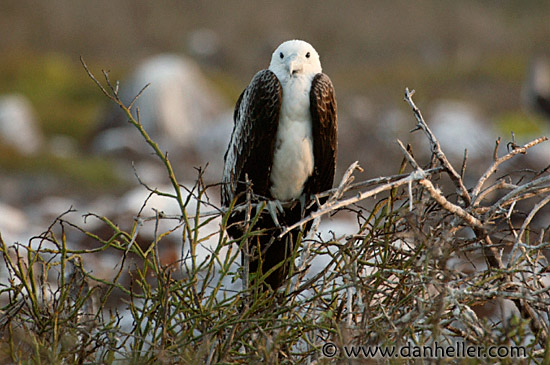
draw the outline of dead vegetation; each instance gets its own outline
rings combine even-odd
[[[46,232],[26,243],[0,242],[7,281],[0,285],[2,343],[0,347],[1,362],[153,363],[321,363],[353,357],[364,358],[365,354],[350,355],[347,345],[395,347],[467,344],[488,347],[523,348],[529,361],[542,364],[549,356],[547,352],[550,298],[547,274],[549,239],[543,215],[549,199],[550,177],[546,169],[540,171],[522,170],[498,174],[506,162],[548,140],[544,136],[521,146],[510,143],[505,153],[497,140],[492,163],[472,187],[465,184],[467,153],[460,169],[449,164],[442,147],[412,100],[413,92],[405,91],[405,99],[413,111],[416,127],[430,142],[432,158],[424,163],[414,157],[413,148],[398,142],[404,156],[399,174],[355,183],[354,172],[360,164],[352,164],[335,188],[323,194],[330,197],[308,220],[318,221],[322,216],[353,215],[357,224],[355,232],[326,239],[313,232],[297,246],[292,278],[279,293],[266,293],[250,283],[240,268],[240,250],[250,236],[261,234],[253,226],[262,209],[253,210],[245,236],[233,241],[224,233],[230,210],[221,209],[209,200],[218,187],[204,185],[200,171],[194,188],[187,190],[177,182],[167,154],[160,149],[130,112],[134,102],[125,106],[118,97],[118,84],[112,84],[105,73],[105,86],[85,67],[94,81],[108,97],[120,106],[165,167],[174,191],[165,193],[146,186],[151,195],[162,195],[176,200],[182,214],[170,217],[159,211],[152,216],[137,211],[131,230],[125,231],[107,217],[95,215],[110,234],[101,236],[58,217]],[[109,253],[118,260],[111,277],[107,281],[86,267],[87,257]],[[167,237],[177,235],[181,243],[181,257],[174,263],[162,264],[159,251]],[[91,248],[74,247],[68,239],[68,231],[86,236],[97,244]],[[140,243],[139,233],[144,224],[154,224],[154,240]],[[171,230],[157,229],[161,220],[173,221]],[[213,222],[220,228],[214,233],[206,232],[205,227]],[[513,355],[507,354],[500,361],[514,363]],[[325,344],[333,344],[332,352]]]

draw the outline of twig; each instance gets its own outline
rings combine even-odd
[[[399,180],[409,176],[409,172],[404,174],[393,175],[391,176],[374,178],[359,182],[351,184],[345,191],[357,190],[366,187]],[[436,167],[424,170],[425,175],[433,175],[441,172],[445,170],[445,168],[441,166]],[[339,188],[334,188],[318,194],[316,195],[320,198],[330,196],[336,192]]]
[[[103,93],[117,104],[124,112],[130,123],[135,126],[146,141],[152,148],[157,156],[163,163],[168,173],[169,179],[176,194],[176,199],[179,205],[182,214],[181,218],[185,221],[187,233],[190,237],[192,233],[186,211],[186,204],[184,203],[182,194],[173,169],[168,157],[168,152],[163,153],[157,143],[152,140],[147,132],[143,127],[140,121],[135,119],[132,114],[130,109],[123,102],[120,98],[118,92],[118,83],[116,87],[112,86],[107,72],[103,71],[107,84],[112,92],[108,92],[90,71],[83,58],[81,56],[80,60],[89,77],[93,80]],[[136,101],[138,96],[145,90],[146,86],[145,86],[131,103]]]
[[[496,158],[497,154],[497,149],[500,142],[499,138],[496,143],[495,154],[495,159],[491,166],[487,170],[478,181],[476,185],[472,191],[473,202],[474,206],[479,204],[478,196],[480,191],[482,187],[485,183],[488,178],[496,171],[501,164],[518,154],[524,154],[530,148],[543,142],[549,139],[546,137],[540,137],[528,143],[521,147],[516,148],[502,157],[500,158]]]
[[[484,229],[483,223],[478,219],[472,215],[467,212],[459,206],[450,202],[443,196],[439,190],[435,188],[431,181],[427,179],[421,179],[419,182],[422,186],[426,188],[434,200],[439,203],[441,207],[453,214],[463,219],[467,224],[473,228]]]
[[[140,90],[129,104],[128,106],[128,110],[131,110],[133,106],[135,103],[143,93],[150,85],[150,83],[148,83]],[[117,85],[117,89],[118,91],[118,87]]]
[[[534,189],[537,185],[541,185],[543,184],[550,183],[550,176],[546,176],[534,180],[530,182],[517,187],[501,198],[497,202],[493,204],[490,208],[485,214],[484,220],[489,220],[495,212],[503,206],[511,204],[514,200],[519,200],[519,198],[523,193],[523,198],[533,196],[533,194],[539,194],[548,191],[550,187],[546,187],[542,188]]]
[[[351,184],[354,180],[353,174],[355,170],[362,172],[363,170],[359,165],[358,161],[356,161],[350,165],[344,174],[339,185],[336,190],[332,195],[329,200],[336,200],[342,197],[345,191],[349,190]]]
[[[464,179],[467,163],[468,157],[468,150],[466,149],[465,148],[464,153],[463,161],[460,174],[461,179]]]
[[[450,202],[444,197],[438,189],[436,189],[431,181],[425,178],[419,179],[419,184],[425,187],[435,201],[439,203],[441,207],[453,214],[461,218],[469,225],[474,228],[483,229],[483,225],[481,221],[470,214],[463,209],[461,207]],[[423,172],[414,158],[407,150],[399,139],[397,141],[404,154],[407,159],[416,170],[416,171]]]
[[[358,190],[365,187],[394,182],[408,177],[410,173],[405,174],[401,174],[384,177],[380,177],[346,185],[343,191],[343,195],[351,191]],[[226,207],[213,207],[216,209],[201,212],[198,218],[203,218],[223,215],[227,213],[230,209]],[[235,206],[231,210],[231,212],[243,212],[247,210],[249,206],[255,209],[265,203],[261,202],[255,203],[245,203]],[[329,196],[332,196],[339,191],[340,183],[338,187],[330,189],[315,195],[318,199]],[[427,176],[433,175],[441,172],[445,170],[442,166],[440,166],[422,171]],[[162,211],[160,216],[164,219],[177,220],[181,220],[181,215],[174,215],[162,214]],[[149,187],[148,190],[152,191],[156,194],[163,196],[173,197],[173,195],[161,192],[155,189]],[[149,216],[140,218],[144,221],[151,221],[156,219],[156,216]],[[281,202],[281,206],[284,208],[295,203],[292,201],[290,202]],[[196,218],[196,215],[190,214],[186,216],[190,219]],[[252,197],[262,199],[259,197],[255,196],[252,193]],[[206,203],[211,206],[211,203]],[[201,203],[205,203],[203,200]]]
[[[516,250],[523,238],[523,236],[528,226],[538,211],[550,202],[550,194],[542,200],[537,203],[533,208],[525,219],[521,227],[515,242],[514,247],[511,252],[510,256],[513,260]]]
[[[432,152],[444,167],[459,190],[461,196],[467,206],[469,206],[471,202],[470,196],[465,186],[461,177],[449,162],[446,156],[442,151],[439,142],[425,121],[420,111],[417,107],[412,99],[415,91],[414,90],[410,91],[407,87],[405,90],[405,101],[410,105],[417,120],[417,125],[414,130],[422,129],[428,138],[431,145]]]
[[[308,216],[293,225],[286,227],[278,237],[280,238],[294,229],[314,219],[346,206],[348,206],[396,187],[404,185],[413,180],[419,180],[424,178],[425,174],[420,175],[415,171],[410,174],[405,178],[385,184],[373,189],[359,193],[354,197],[343,200],[331,202],[328,202],[321,206],[318,210],[313,212]]]
[[[498,150],[500,145],[501,139],[499,136],[495,142],[495,146],[493,154],[493,161],[496,161],[498,158]]]
[[[422,171],[423,174],[424,172],[424,171],[419,165],[416,161],[415,159],[409,151],[399,139],[397,139],[397,142],[402,151],[405,156],[406,159],[413,168],[415,170]]]
[[[249,271],[250,265],[251,252],[248,237],[245,237],[243,242],[241,256],[242,254],[243,272],[243,276],[242,281],[243,287],[243,291],[248,292],[249,285],[250,275]],[[246,188],[246,203],[247,208],[245,212],[245,218],[243,231],[245,232],[248,231],[251,220],[252,205],[251,200],[251,196],[252,192],[251,183],[248,177],[248,174],[245,174]]]
[[[486,189],[480,192],[478,196],[476,198],[474,204],[472,204],[473,207],[477,207],[486,196],[491,193],[497,190],[502,189],[506,189],[510,190],[515,189],[518,187],[517,185],[508,183],[503,180],[501,180]]]

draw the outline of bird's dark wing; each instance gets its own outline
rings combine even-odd
[[[277,130],[282,100],[282,87],[274,73],[268,70],[262,70],[256,74],[249,85],[243,92],[239,98],[234,113],[234,127],[229,145],[224,158],[225,163],[222,184],[222,205],[228,206],[235,196],[246,189],[245,180],[245,174],[253,185],[253,193],[269,198],[270,175]]]
[[[314,156],[314,169],[312,175],[308,180],[305,189],[305,194],[315,194],[330,189],[332,186],[336,167],[337,149],[337,106],[334,88],[330,79],[326,74],[320,73],[313,78],[310,94],[310,108],[312,119],[313,152]]]

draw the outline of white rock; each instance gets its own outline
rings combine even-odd
[[[31,104],[26,97],[16,94],[9,94],[0,97],[0,142],[12,146],[21,153],[28,154],[36,153],[41,146],[43,138],[36,121],[35,113]]]
[[[29,220],[23,211],[9,205],[0,202],[0,233],[6,244],[10,244],[21,239],[27,229],[29,229]]]
[[[493,130],[493,128],[480,117],[473,107],[468,104],[458,101],[445,100],[437,102],[429,114],[425,115],[428,124],[438,140],[444,152],[449,158],[460,159],[463,157],[465,148],[467,149],[469,158],[491,158],[494,147],[495,141],[498,137],[498,133]],[[421,138],[425,138],[423,134]]]
[[[217,117],[226,109],[226,105],[216,91],[211,87],[198,66],[192,60],[178,55],[168,54],[161,54],[147,59],[139,65],[126,82],[121,83],[120,94],[123,101],[128,104],[142,89],[145,85],[150,84],[137,101],[133,107],[134,115],[137,119],[136,109],[139,108],[140,120],[146,131],[160,144],[163,149],[168,149],[180,147],[193,148],[197,142],[197,137],[205,130],[213,128]],[[126,118],[117,110],[118,117],[112,117],[113,122],[105,128],[124,128],[114,133],[99,136],[94,143],[94,147],[100,151],[112,150],[118,147],[131,148],[137,148],[145,154],[150,154],[151,150],[145,146],[144,140],[136,147],[135,138],[128,139],[124,134],[130,129],[135,129],[126,123]],[[108,138],[104,142],[101,138]]]

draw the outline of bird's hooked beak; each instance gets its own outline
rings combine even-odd
[[[293,55],[288,58],[287,63],[287,68],[290,75],[292,77],[301,72],[303,68],[303,66],[302,62],[298,59],[296,55]]]

